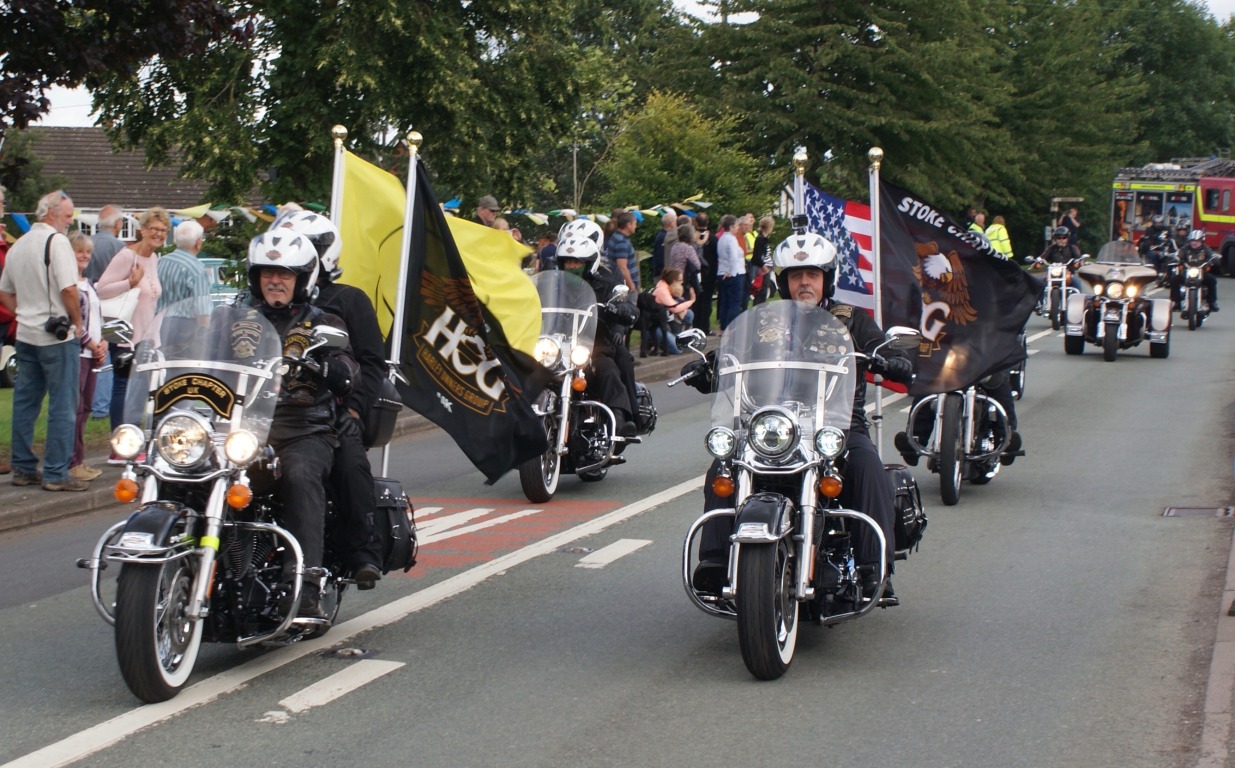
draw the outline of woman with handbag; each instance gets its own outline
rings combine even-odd
[[[170,226],[170,216],[162,207],[153,207],[139,217],[139,239],[116,254],[98,281],[96,290],[102,304],[104,320],[118,317],[129,320],[133,328],[133,339],[140,339],[154,317],[156,304],[162,290],[157,271],[158,251],[165,245]],[[113,344],[109,350],[113,369],[113,381],[110,417],[113,430],[122,422],[124,401],[129,375],[129,363],[117,364],[117,357],[131,350]],[[118,463],[118,457],[113,456],[108,463]]]

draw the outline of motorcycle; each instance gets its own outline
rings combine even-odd
[[[1086,341],[1102,348],[1104,361],[1113,362],[1119,351],[1148,341],[1150,357],[1167,359],[1169,351],[1172,312],[1170,299],[1148,299],[1145,294],[1156,282],[1158,274],[1153,267],[1145,263],[1134,245],[1126,241],[1112,241],[1103,246],[1095,261],[1080,268],[1079,274],[1092,288],[1093,294],[1077,294],[1069,297],[1066,307],[1064,348],[1067,355],[1082,355]]]
[[[1062,324],[1064,309],[1069,297],[1078,292],[1072,285],[1069,279],[1070,274],[1076,271],[1089,257],[1083,255],[1065,262],[1049,263],[1037,256],[1026,260],[1032,265],[1041,266],[1046,270],[1045,288],[1036,308],[1037,315],[1049,318],[1053,330],[1059,330]]]
[[[291,364],[311,366],[314,350],[346,345],[347,333],[328,327],[313,328],[309,345],[298,359],[284,358],[282,337],[261,314],[243,307],[222,306],[199,316],[200,302],[189,299],[160,312],[134,348],[122,424],[112,432],[112,449],[127,461],[113,493],[120,502],[138,502],[137,510],[108,529],[78,566],[90,571],[92,603],[104,620],[115,627],[115,647],[120,670],[129,689],[144,702],[171,700],[189,682],[202,642],[234,642],[240,647],[279,645],[323,635],[335,620],[348,580],[337,529],[342,523],[331,504],[325,511],[325,551],[322,568],[305,569],[300,542],[279,523],[282,505],[275,488],[280,461],[267,444],[282,377]],[[412,567],[417,543],[410,504],[397,482],[378,478],[378,524],[386,546],[384,571]],[[304,582],[316,578],[326,618],[297,617]],[[120,566],[112,604],[103,599],[102,572],[112,564]],[[126,325],[121,320],[108,331],[117,339],[125,338]]]
[[[842,508],[839,503],[858,366],[856,352],[844,326],[828,310],[787,300],[756,305],[736,318],[723,333],[716,360],[717,384],[711,408],[712,427],[705,440],[708,452],[720,463],[712,490],[732,503],[727,508],[709,510],[690,526],[683,545],[681,574],[688,599],[707,615],[735,620],[744,664],[755,677],[766,680],[782,676],[793,660],[801,617],[827,626],[863,617],[879,604],[887,580],[881,577],[873,593],[863,593],[861,574],[854,563],[855,541],[862,526],[869,526],[877,537],[882,561],[886,540],[880,526],[863,510]],[[718,595],[695,588],[691,577],[699,561],[699,538],[704,525],[718,517],[733,520],[726,580]],[[896,491],[896,559],[902,559],[917,544],[927,523],[913,475],[902,465],[886,466]],[[913,328],[892,328],[881,348],[915,348],[921,337]],[[783,343],[797,335],[830,339],[815,346]],[[881,561],[879,574],[887,574],[887,563]],[[702,346],[687,345],[702,356]]]
[[[1002,456],[1009,446],[1012,433],[1007,412],[989,393],[1003,374],[995,374],[964,390],[928,395],[914,404],[910,411],[905,435],[911,450],[928,459],[928,470],[940,474],[940,490],[942,502],[949,507],[958,503],[962,484],[966,480],[975,485],[985,485],[995,478],[1004,462]],[[925,424],[932,426],[924,441],[919,436],[925,434]]]
[[[554,378],[533,404],[533,409],[541,421],[547,435],[548,449],[542,456],[523,462],[519,467],[520,484],[527,498],[534,503],[547,503],[556,493],[562,472],[573,473],[583,482],[597,482],[605,478],[610,467],[626,462],[621,454],[629,444],[641,442],[655,428],[656,414],[650,391],[641,383],[636,383],[637,406],[635,418],[639,433],[629,437],[618,434],[619,425],[612,409],[597,400],[589,399],[586,393],[600,307],[592,287],[579,277],[565,271],[551,270],[537,273],[532,278],[541,300],[542,329],[533,354],[537,361],[552,371]],[[630,290],[621,284],[611,300],[624,300]]]
[[[1185,263],[1176,259],[1173,264],[1177,276],[1176,281],[1178,286],[1181,317],[1187,320],[1189,330],[1195,330],[1201,327],[1210,314],[1209,297],[1204,285],[1204,276],[1218,260],[1217,256],[1202,263]]]
[[[1027,335],[1023,332],[1018,335],[1018,343],[1024,353],[1021,360],[1009,370],[1010,383],[1013,398],[1019,400],[1023,397],[1027,380],[1027,365],[1029,357],[1028,352]]]

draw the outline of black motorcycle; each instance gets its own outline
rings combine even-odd
[[[118,500],[139,505],[126,519],[110,527],[78,566],[90,570],[92,601],[104,620],[115,626],[115,646],[121,673],[132,692],[145,702],[166,701],[188,683],[202,642],[227,642],[243,647],[285,643],[318,636],[330,629],[349,581],[336,527],[342,525],[331,504],[324,512],[326,535],[322,569],[305,569],[300,542],[280,524],[282,504],[274,489],[280,462],[267,442],[282,377],[290,365],[312,365],[315,350],[346,345],[347,334],[329,326],[312,329],[312,342],[298,360],[284,358],[281,336],[259,312],[226,305],[199,315],[201,304],[191,299],[162,311],[135,346],[122,423],[112,434],[112,449],[127,462],[114,491]],[[386,546],[384,571],[410,568],[415,559],[416,539],[410,504],[396,481],[378,479],[378,528]],[[325,618],[297,617],[305,580],[316,579]],[[112,564],[120,566],[113,604],[105,599],[101,573]]]
[[[521,486],[527,498],[534,503],[546,503],[555,495],[562,472],[573,473],[584,482],[596,482],[604,479],[610,467],[624,462],[623,452],[627,445],[637,443],[655,428],[656,412],[650,392],[642,383],[636,383],[638,436],[620,436],[616,415],[604,404],[587,396],[587,386],[600,309],[593,288],[580,277],[564,271],[552,270],[538,273],[532,277],[540,297],[542,318],[541,334],[534,351],[536,360],[554,373],[554,379],[532,405],[546,432],[548,450],[541,456],[524,462],[518,467]],[[628,294],[628,287],[620,285],[610,300],[623,301]]]
[[[736,620],[742,656],[749,671],[760,680],[782,676],[793,659],[801,615],[825,626],[862,617],[878,606],[886,585],[881,578],[873,593],[865,593],[853,558],[857,534],[863,525],[872,528],[884,553],[885,537],[879,525],[863,510],[843,508],[840,503],[859,357],[844,326],[828,310],[789,300],[754,306],[731,323],[722,336],[716,363],[717,384],[711,411],[712,427],[705,439],[707,451],[720,462],[712,490],[729,501],[726,508],[710,510],[692,524],[684,540],[681,575],[689,601],[708,615]],[[703,592],[692,583],[702,526],[719,517],[733,522],[727,574],[720,593]],[[916,546],[927,523],[913,475],[902,465],[888,465],[895,492],[897,559]],[[914,349],[922,337],[911,328],[892,328],[885,346]],[[807,336],[832,342],[785,344],[783,339]]]

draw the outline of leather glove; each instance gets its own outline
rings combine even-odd
[[[914,377],[914,371],[912,362],[902,357],[895,357],[885,358],[877,356],[871,359],[869,367],[870,371],[892,381],[907,384],[912,382]]]
[[[681,369],[680,375],[687,377],[683,381],[703,394],[710,394],[715,391],[715,383],[713,374],[715,361],[715,350],[708,353],[707,358],[703,360],[695,360],[688,363]]]
[[[313,372],[325,385],[329,390],[337,395],[343,396],[350,392],[352,387],[351,373],[348,366],[337,361],[332,361],[324,358]]]

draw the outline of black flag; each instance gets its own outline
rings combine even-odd
[[[884,328],[901,324],[920,329],[924,337],[917,361],[918,375],[909,393],[916,395],[953,391],[964,388],[1025,358],[1018,339],[1041,291],[1041,283],[993,249],[983,234],[966,230],[917,195],[880,180],[880,271]]]
[[[548,382],[549,372],[525,353],[510,346],[499,321],[477,298],[454,239],[434,195],[423,165],[417,166],[415,207],[408,265],[400,367],[408,382],[398,384],[402,402],[447,431],[491,484],[512,468],[549,450],[545,432],[530,403]]]

